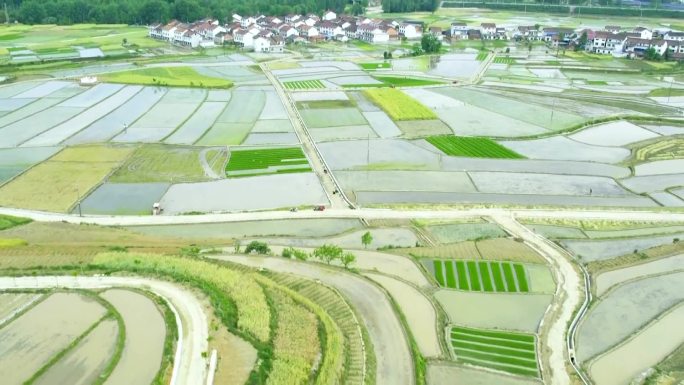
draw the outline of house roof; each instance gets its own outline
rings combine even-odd
[[[484,28],[496,28],[496,24],[494,23],[481,23],[481,27]]]

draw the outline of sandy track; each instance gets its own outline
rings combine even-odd
[[[298,275],[311,279],[316,279],[339,290],[359,313],[367,329],[374,348],[377,362],[377,369],[376,380],[378,384],[407,385],[413,385],[415,381],[413,361],[408,344],[407,339],[397,315],[394,311],[388,299],[380,289],[369,282],[357,276],[320,266],[272,257],[218,256],[210,256],[214,258],[229,261],[249,266]]]
[[[509,216],[494,216],[493,219],[506,230],[516,237],[521,238],[546,259],[556,274],[557,284],[557,289],[551,306],[544,316],[541,331],[542,346],[548,348],[550,352],[548,356],[542,355],[542,366],[546,375],[545,382],[556,385],[569,385],[571,382],[569,374],[566,369],[566,365],[569,361],[566,336],[567,325],[571,322],[574,310],[580,306],[580,302],[584,294],[579,274],[568,259],[548,241],[517,222],[513,217]]]
[[[206,316],[198,299],[188,291],[170,283],[149,279],[129,277],[83,277],[61,276],[40,276],[36,277],[0,277],[0,290],[5,289],[30,288],[64,288],[95,289],[117,287],[132,287],[148,290],[162,297],[171,304],[174,311],[180,318],[178,325],[180,339],[177,344],[177,348],[174,363],[171,385],[203,385],[206,377],[206,359],[201,357],[203,352],[207,352],[208,346],[208,325]]]

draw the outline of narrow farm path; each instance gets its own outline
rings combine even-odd
[[[580,278],[580,274],[575,268],[565,254],[549,241],[517,222],[512,215],[498,215],[491,218],[514,236],[522,239],[545,258],[555,273],[557,284],[554,300],[545,314],[540,329],[543,350],[541,350],[542,370],[546,383],[557,385],[569,385],[571,381],[566,365],[570,362],[566,336],[567,326],[572,321],[573,315],[584,295],[584,280]],[[543,353],[545,349],[549,350],[549,355]]]
[[[341,209],[349,207],[351,203],[345,196],[322,156],[297,110],[292,100],[284,89],[282,85],[271,72],[267,65],[260,64],[260,68],[274,87],[286,110],[294,128],[296,134],[302,144],[303,150],[310,162],[312,169],[318,177],[328,197],[332,208]]]
[[[212,150],[215,150],[212,148],[206,148],[201,151],[199,155],[199,159],[202,167],[206,176],[213,179],[220,179],[223,177],[217,173],[215,171],[207,158],[207,154]]]
[[[57,276],[33,276],[31,277],[0,277],[0,290],[11,289],[35,289],[58,288],[87,289],[98,289],[116,287],[130,287],[139,288],[151,291],[165,299],[169,304],[176,316],[179,337],[175,354],[173,371],[170,385],[204,385],[207,372],[207,359],[202,357],[208,348],[208,327],[207,318],[198,299],[188,291],[170,283],[151,279],[128,277],[119,277]]]
[[[381,384],[411,385],[415,384],[415,378],[413,362],[406,335],[400,321],[389,300],[380,289],[368,281],[355,275],[308,263],[303,263],[282,258],[227,255],[208,257],[237,263],[252,267],[269,269],[278,272],[298,275],[306,278],[318,280],[339,290],[359,313],[367,329],[375,351],[377,364],[376,383]]]

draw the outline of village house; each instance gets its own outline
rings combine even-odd
[[[422,38],[422,26],[418,24],[412,23],[401,23],[398,28],[398,32],[400,36],[405,38],[409,40],[418,39]]]
[[[322,19],[325,21],[331,21],[337,19],[337,14],[334,12],[330,10],[329,10],[325,12]]]
[[[497,31],[496,24],[492,23],[481,23],[480,30],[482,39],[489,40],[495,39],[496,31]]]

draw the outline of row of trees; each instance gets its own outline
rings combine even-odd
[[[305,251],[291,247],[283,249],[282,254],[284,258],[301,260],[305,261],[311,258],[315,258],[330,265],[335,261],[339,261],[345,268],[349,268],[352,263],[356,261],[356,256],[350,252],[345,252],[340,246],[329,244],[325,244],[315,249],[310,254]],[[265,242],[255,241],[250,242],[244,249],[244,254],[255,254],[266,255],[271,253],[271,250]],[[373,237],[370,232],[366,232],[361,237],[361,242],[366,249],[373,241]],[[235,253],[241,253],[241,242],[237,239],[234,244]]]
[[[183,21],[193,21],[207,17],[215,18],[224,22],[229,20],[233,13],[244,15],[262,14],[269,15],[283,15],[291,13],[313,13],[320,14],[329,9],[338,12],[362,13],[369,0],[285,0],[11,0],[7,3],[10,13],[10,19],[29,24],[66,24],[89,23],[126,24],[149,24],[155,22],[165,22],[171,19],[177,19]]]
[[[441,0],[383,0],[382,5],[383,11],[388,13],[393,12],[406,12],[425,11],[434,12],[439,6]]]

